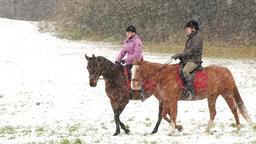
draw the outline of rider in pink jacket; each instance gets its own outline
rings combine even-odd
[[[136,30],[134,26],[129,26],[126,31],[127,33],[127,37],[121,50],[115,61],[116,62],[121,62],[121,60],[123,60],[122,62],[125,62],[127,66],[128,65],[133,64],[131,63],[135,60],[141,60],[142,58],[142,50],[141,50],[143,45],[141,41],[138,36],[137,34],[136,36]],[[126,59],[123,59],[124,58],[126,54],[128,54],[127,55]]]
[[[126,29],[126,33],[127,37],[122,48],[115,61],[115,63],[118,67],[119,66],[122,64],[126,64],[126,66],[130,69],[132,68],[132,64],[134,60],[139,60],[143,59],[142,52],[142,47],[143,45],[141,41],[136,33],[136,28],[132,25],[131,25]],[[144,94],[142,90],[137,90],[139,93],[141,97],[141,101],[144,101],[145,99],[145,98]],[[130,96],[133,96],[135,92],[135,91],[132,90],[130,94]],[[123,58],[126,56],[126,57],[124,60]]]

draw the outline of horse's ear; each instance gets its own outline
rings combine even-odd
[[[95,55],[93,53],[92,58],[95,58]]]
[[[91,57],[88,57],[85,53],[85,57],[88,61],[90,58]]]

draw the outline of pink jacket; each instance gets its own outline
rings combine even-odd
[[[141,41],[137,35],[136,34],[133,38],[129,39],[127,38],[124,42],[124,44],[121,50],[116,59],[116,61],[120,62],[124,57],[127,53],[127,57],[128,58],[124,59],[127,65],[128,64],[133,64],[131,63],[135,60],[141,60],[143,56],[142,55],[142,47],[143,45]]]

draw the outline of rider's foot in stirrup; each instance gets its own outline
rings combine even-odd
[[[129,97],[132,98],[134,96],[135,92],[134,90],[130,90]]]
[[[145,97],[144,92],[142,90],[138,90],[141,98],[141,102],[144,102],[146,98]]]
[[[185,94],[186,94],[186,98],[187,100],[191,100],[193,97],[192,91],[191,93],[188,89]]]

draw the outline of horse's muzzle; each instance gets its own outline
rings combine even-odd
[[[96,87],[97,85],[97,79],[92,79],[94,80],[90,79],[90,86],[92,87]]]

